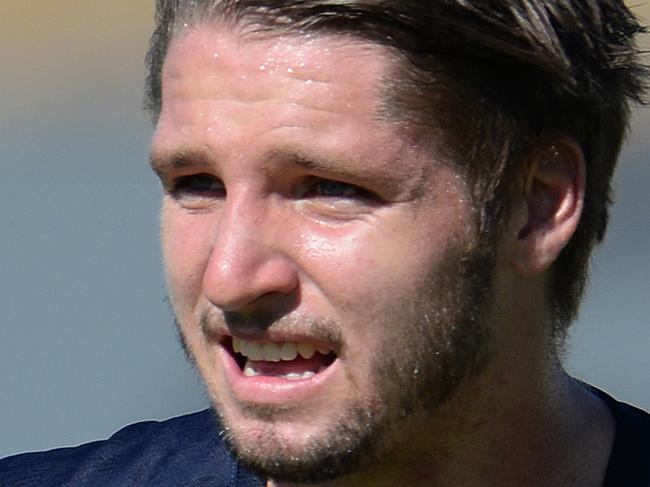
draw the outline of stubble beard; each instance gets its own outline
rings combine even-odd
[[[375,355],[368,379],[375,394],[372,398],[349,400],[327,423],[327,427],[317,436],[312,436],[296,451],[295,445],[287,445],[274,428],[274,420],[284,412],[275,407],[240,405],[244,413],[265,422],[266,427],[255,435],[255,440],[245,439],[217,401],[213,400],[221,428],[220,434],[241,464],[263,477],[282,482],[316,483],[334,479],[383,461],[395,446],[410,418],[433,418],[440,406],[451,398],[463,381],[478,374],[489,361],[489,343],[491,291],[491,279],[495,258],[484,246],[477,246],[463,255],[448,255],[442,265],[432,272],[428,283],[429,293],[407,304],[411,311],[402,313],[401,347],[387,342]],[[194,362],[189,349],[185,343],[179,325],[179,337],[190,362]],[[395,302],[396,309],[404,309],[404,303]]]

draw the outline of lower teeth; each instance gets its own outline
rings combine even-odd
[[[311,371],[306,371],[301,374],[299,373],[290,373],[280,376],[284,378],[285,378],[289,380],[297,380],[309,378],[315,375],[315,373]]]
[[[288,380],[300,380],[309,378],[314,376],[316,372],[310,371],[306,371],[301,373],[295,372],[290,372],[285,374],[281,374],[271,375],[274,377],[282,378]],[[258,372],[248,360],[244,367],[243,372],[246,377],[260,376],[265,375]]]

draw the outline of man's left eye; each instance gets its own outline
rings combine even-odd
[[[339,181],[323,179],[314,182],[309,189],[305,196],[312,197],[350,198],[372,198],[372,193],[355,185]]]

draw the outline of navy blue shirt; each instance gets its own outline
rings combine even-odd
[[[44,452],[20,454],[0,461],[0,487],[82,486],[151,486],[162,487],[203,486],[244,487],[263,486],[264,482],[240,466],[225,446],[219,435],[215,417],[210,409],[161,422],[150,421],[133,424],[119,431],[107,440],[94,442],[72,448],[63,448]],[[617,401],[601,391],[593,390],[606,402],[616,420],[616,434],[605,481],[604,487],[650,487],[650,415],[629,405]]]
[[[617,401],[602,391],[591,388],[608,406],[615,420],[616,430],[615,437],[603,487],[650,487],[650,417],[648,413],[624,403]]]
[[[106,440],[93,442],[72,448],[62,448],[44,452],[20,454],[0,461],[0,487],[80,486],[112,486],[119,487],[142,486],[173,487],[198,486],[257,487],[266,484],[238,465],[219,436],[216,420],[210,409],[164,421],[146,421],[127,426]]]

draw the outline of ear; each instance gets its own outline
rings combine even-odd
[[[575,140],[567,137],[559,137],[541,144],[532,152],[521,198],[513,210],[515,239],[511,263],[517,272],[529,276],[537,275],[549,268],[572,237],[579,223],[583,205],[585,185],[585,164],[583,152]]]

